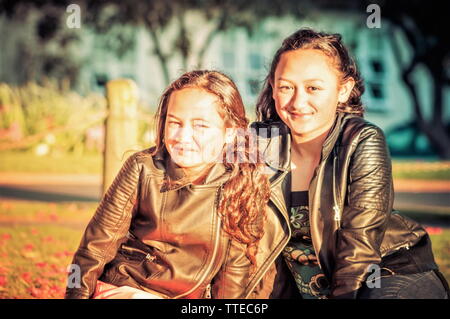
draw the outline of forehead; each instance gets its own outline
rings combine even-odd
[[[302,80],[313,79],[321,79],[325,80],[337,78],[337,71],[333,64],[333,59],[328,56],[320,50],[312,49],[298,49],[296,50],[288,51],[282,54],[275,72],[275,80],[277,80],[281,77],[289,80],[302,79]]]
[[[218,110],[219,100],[217,96],[202,89],[198,88],[186,88],[181,90],[177,90],[172,93],[169,99],[168,108],[168,115],[172,114],[183,119],[186,119],[194,117],[199,118],[215,118],[219,117]]]

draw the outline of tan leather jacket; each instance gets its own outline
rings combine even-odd
[[[256,271],[250,276],[248,272],[249,262],[245,255],[245,247],[229,238],[221,228],[221,221],[216,211],[220,196],[221,186],[227,181],[229,174],[223,164],[215,164],[202,185],[193,185],[185,180],[181,169],[173,165],[164,151],[152,156],[151,149],[135,153],[126,162],[103,198],[91,221],[88,225],[72,263],[81,266],[81,288],[66,288],[66,298],[91,298],[98,279],[119,286],[127,285],[168,298],[203,298],[211,294],[212,298],[267,298],[272,290],[275,271],[273,262],[289,239],[289,234],[286,217],[279,216],[273,209],[268,211],[265,233],[259,244]],[[163,181],[166,174],[172,179],[180,182],[178,186],[168,190]]]
[[[371,264],[379,264],[383,258],[404,247],[408,248],[413,246],[427,233],[419,224],[398,214],[391,214],[394,194],[391,171],[391,162],[384,136],[379,128],[359,117],[339,112],[335,123],[324,143],[320,163],[316,169],[309,188],[309,218],[313,245],[320,265],[324,273],[332,284],[332,298],[344,295],[355,297],[357,291],[367,276],[367,267]],[[268,166],[274,169],[274,175],[279,181],[274,196],[279,198],[282,214],[287,214],[287,210],[290,206],[290,131],[283,123],[268,121],[252,123],[253,128],[267,132],[259,136],[259,142],[264,151],[264,156]],[[428,265],[434,265],[434,260],[428,260]]]

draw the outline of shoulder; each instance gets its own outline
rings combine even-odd
[[[345,145],[358,143],[362,142],[366,140],[376,141],[380,142],[385,143],[385,137],[384,133],[381,128],[374,124],[361,117],[352,115],[346,115],[343,120],[341,128],[341,145]]]
[[[159,175],[163,174],[164,168],[165,167],[164,163],[165,159],[164,155],[162,151],[155,152],[156,148],[155,146],[149,148],[138,151],[131,154],[127,159],[124,166],[133,167],[137,170],[141,171],[143,168],[146,174],[154,174]]]
[[[144,160],[152,157],[154,154],[156,147],[154,146],[152,147],[138,151],[132,154],[130,157],[137,161],[142,160]]]
[[[124,153],[123,157],[127,159],[126,160],[125,163],[132,164],[130,165],[136,164],[138,165],[147,160],[152,158],[154,151],[155,147],[151,147],[143,150],[138,151],[134,150],[129,150]]]

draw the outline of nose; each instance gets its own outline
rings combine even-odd
[[[307,105],[307,96],[306,92],[302,92],[301,90],[296,90],[291,99],[289,105],[289,109],[291,110],[295,110],[297,111],[302,109],[306,107]]]
[[[188,126],[183,126],[185,127],[180,127],[176,129],[173,135],[173,138],[176,142],[181,143],[187,143],[192,141],[193,137],[193,132],[192,128]]]

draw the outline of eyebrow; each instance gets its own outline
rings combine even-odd
[[[171,114],[167,114],[167,118],[171,117],[176,119],[179,120],[181,120],[179,118],[174,115]]]
[[[308,81],[312,82],[313,81],[325,82],[321,79],[306,79],[305,82]],[[280,77],[276,80],[283,81],[292,82],[291,80],[284,78]]]
[[[201,118],[194,118],[190,120],[193,121],[198,121],[209,122],[205,119]],[[167,118],[172,117],[170,118],[174,118],[178,120],[182,120],[176,116],[172,114],[168,114],[167,117]]]

